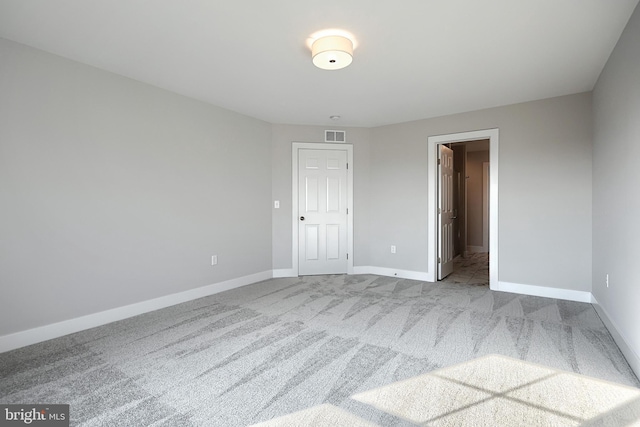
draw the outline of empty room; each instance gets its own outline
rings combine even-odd
[[[640,7],[637,0],[292,1],[0,0],[0,425],[149,426],[529,426],[619,426],[640,424],[640,237]]]

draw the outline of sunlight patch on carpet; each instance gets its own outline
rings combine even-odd
[[[502,426],[520,425],[537,426],[553,425],[558,426],[599,425],[603,426],[640,425],[640,390],[576,374],[561,371],[498,355],[490,355],[354,395],[351,398],[416,424],[436,425],[477,426],[481,425]]]

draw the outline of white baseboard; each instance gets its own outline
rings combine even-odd
[[[428,273],[424,272],[420,272],[388,268],[379,267],[371,266],[355,266],[354,269],[353,274],[373,274],[382,276],[395,277],[423,281],[429,281]]]
[[[157,298],[80,317],[27,330],[7,335],[0,336],[0,353],[84,330],[149,312],[214,294],[272,278],[274,272],[270,270],[205,286],[194,289]]]
[[[546,287],[531,285],[519,284],[499,281],[497,287],[491,289],[493,290],[535,296],[545,297],[572,301],[590,303],[592,302],[593,298],[592,294],[590,292]]]
[[[274,269],[273,272],[273,278],[281,278],[296,277],[298,276],[294,273],[293,269]]]
[[[593,297],[593,305],[596,311],[610,333],[637,377],[640,378],[640,357],[628,344],[626,339],[617,326],[613,321],[606,310],[599,304],[595,297]]]

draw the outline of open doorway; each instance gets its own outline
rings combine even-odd
[[[456,267],[460,271],[460,275],[480,277],[483,269],[486,278],[488,258],[488,282],[491,289],[498,289],[498,143],[499,133],[498,129],[484,130],[428,137],[429,156],[428,161],[428,203],[429,257],[428,261],[430,281],[437,281],[441,272],[440,263],[445,259],[458,259]],[[441,151],[446,151],[443,146],[448,146],[455,150],[466,154],[465,165],[470,156],[475,163],[473,167],[478,169],[480,176],[474,184],[479,184],[479,198],[474,201],[474,209],[478,208],[479,215],[473,218],[469,208],[471,203],[468,197],[469,183],[467,179],[468,171],[454,165],[450,187],[457,191],[456,206],[449,210],[448,215],[456,220],[457,224],[442,220],[442,203],[439,197],[441,180],[439,176],[441,171],[438,164]],[[439,236],[448,233],[456,238],[452,241],[444,245]],[[450,252],[447,256],[455,253],[456,257],[444,256],[443,248]],[[452,234],[443,227],[451,224]],[[474,146],[472,141],[484,141]],[[488,154],[485,149],[488,143]]]
[[[452,157],[451,213],[450,217],[451,235],[451,264],[446,275],[439,275],[438,279],[447,282],[489,286],[489,181],[490,147],[489,139],[480,140],[443,144],[440,148],[447,146]],[[448,237],[440,236],[442,240]]]

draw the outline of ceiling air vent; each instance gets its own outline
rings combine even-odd
[[[346,133],[345,131],[333,130],[325,130],[325,142],[335,142],[342,143],[346,142]]]

